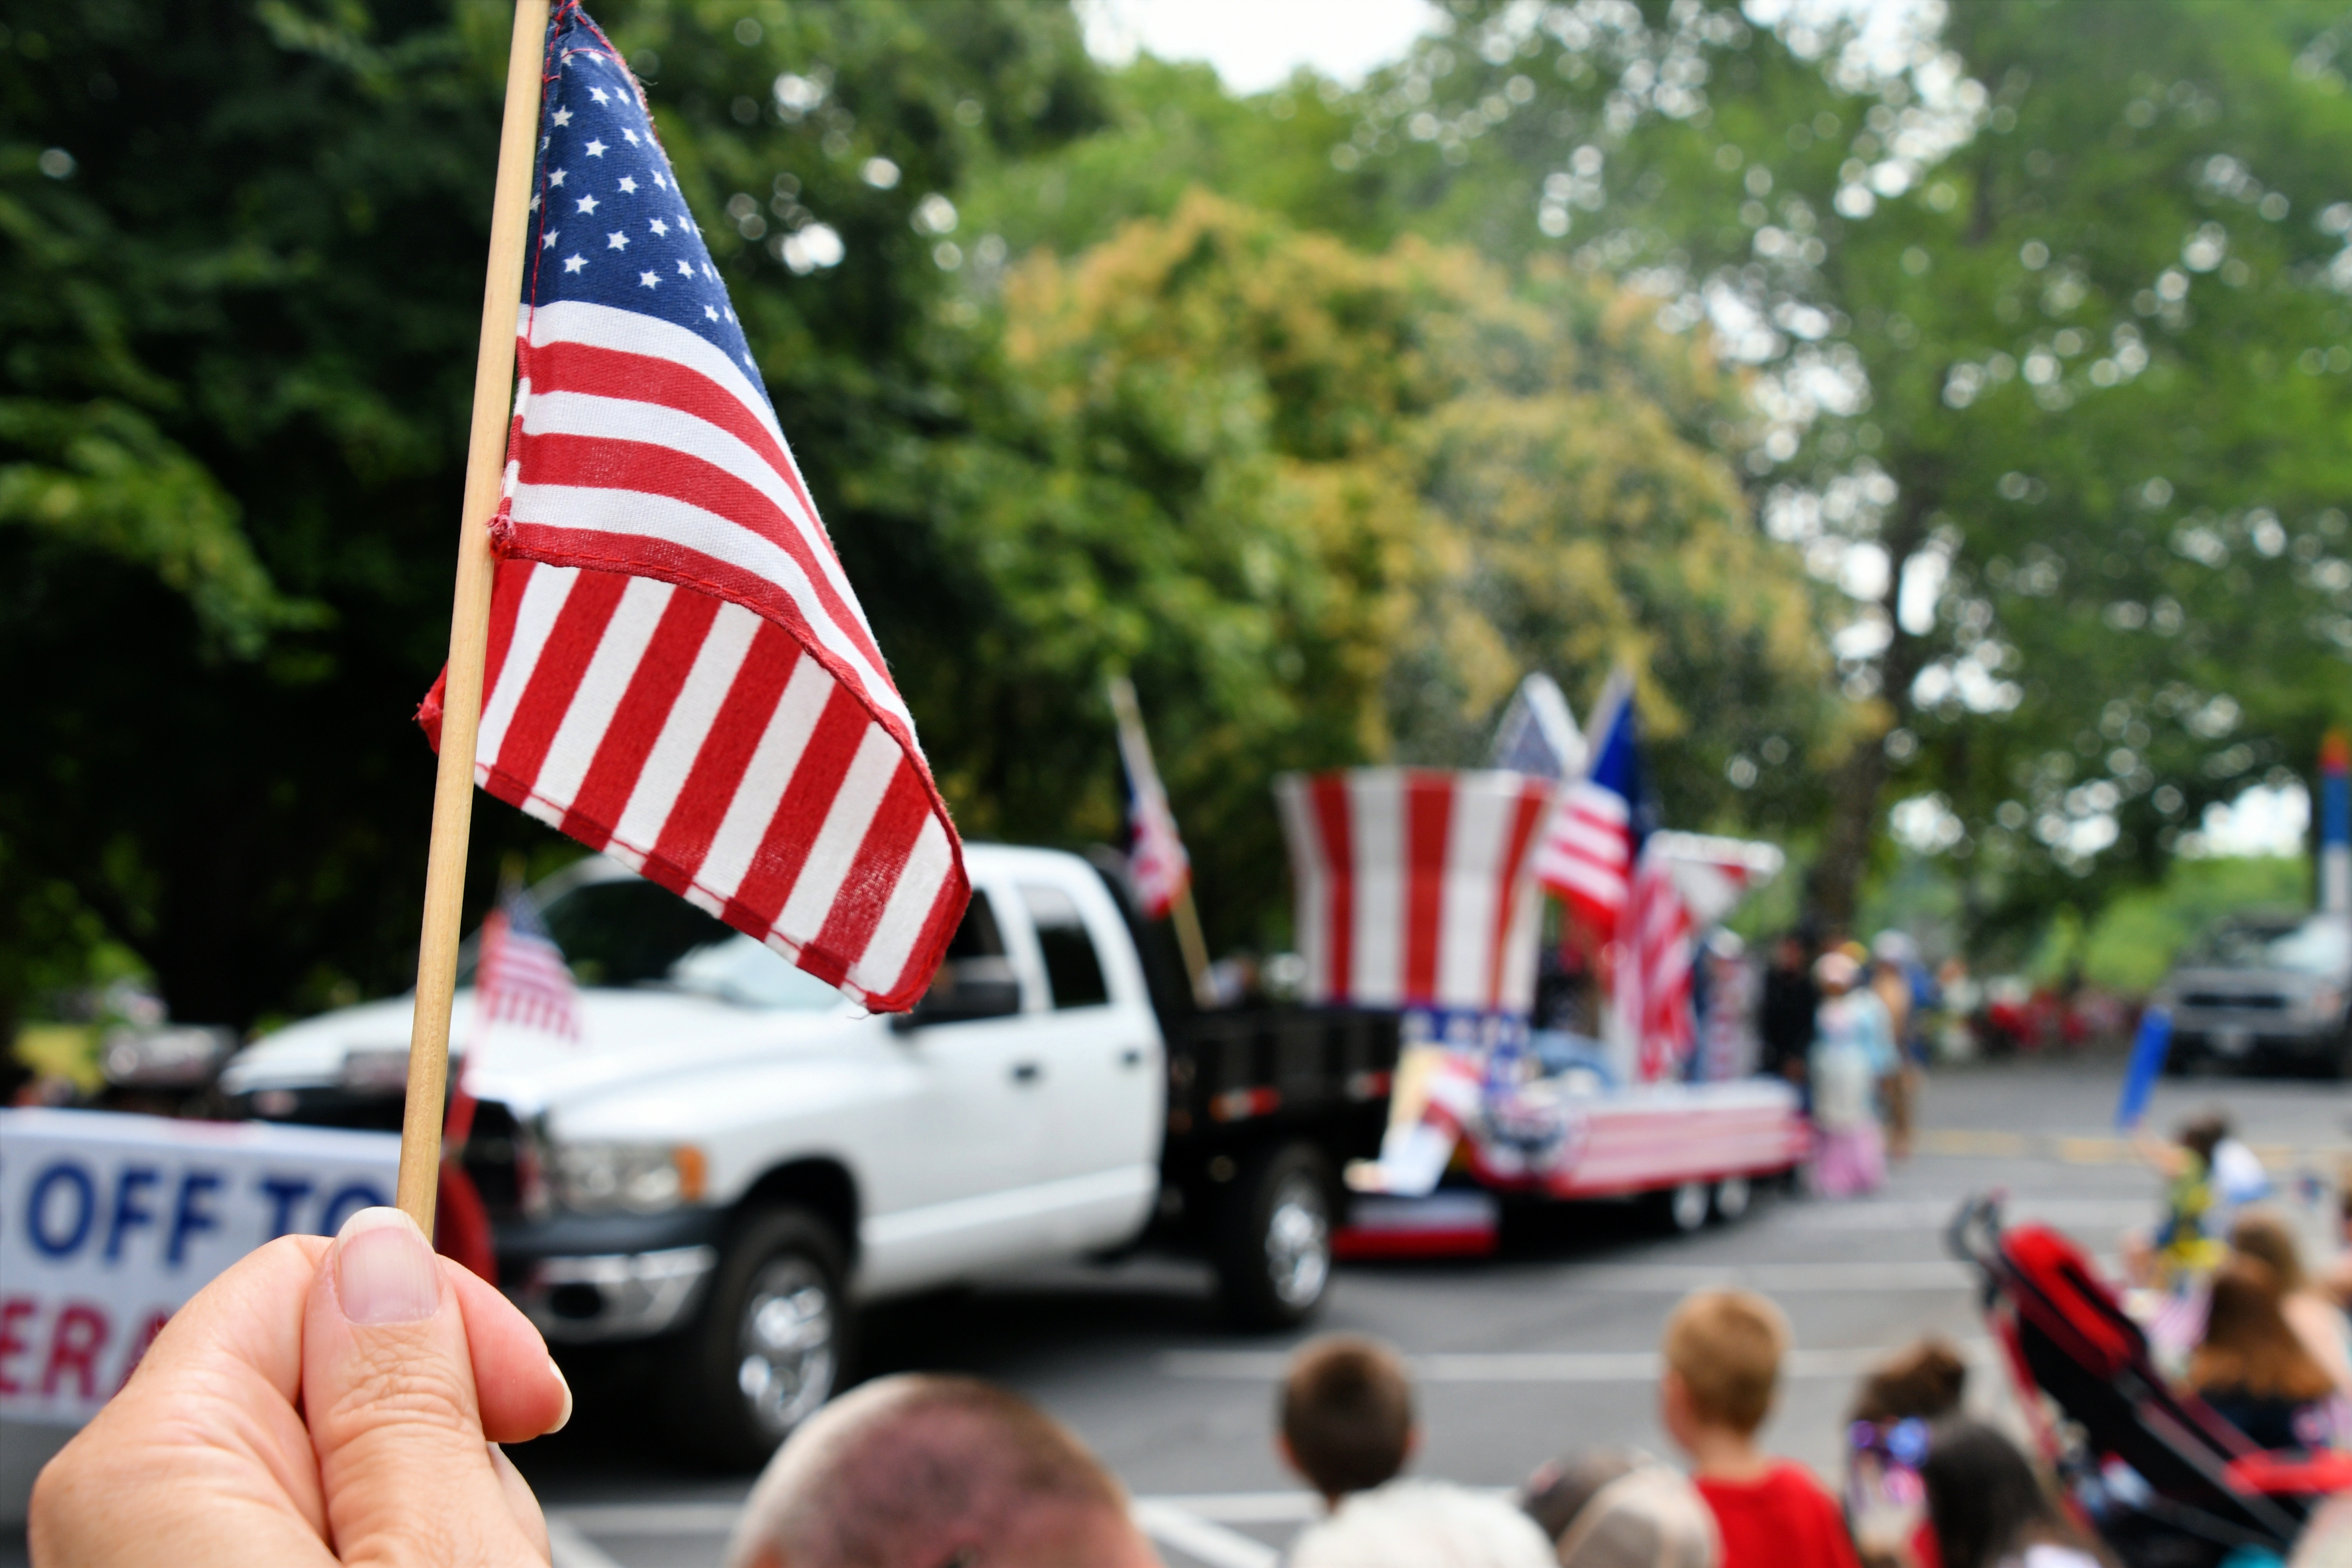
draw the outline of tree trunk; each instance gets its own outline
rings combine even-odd
[[[1860,738],[1829,779],[1830,816],[1821,850],[1808,879],[1809,915],[1825,932],[1850,931],[1880,817],[1881,799],[1892,768],[1885,742],[1895,729],[1907,726],[1912,716],[1912,687],[1926,658],[1927,640],[1903,628],[1899,615],[1901,588],[1907,564],[1927,541],[1927,519],[1936,504],[1924,488],[1904,485],[1902,507],[1880,539],[1889,557],[1889,574],[1879,602],[1891,638],[1874,662],[1886,723]]]

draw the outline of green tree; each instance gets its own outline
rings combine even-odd
[[[16,702],[0,793],[0,920],[40,925],[27,940],[72,947],[84,911],[145,960],[181,1016],[236,1023],[324,1001],[341,986],[395,990],[410,976],[432,763],[409,716],[441,660],[509,10],[479,0],[404,7],[334,0],[155,5],[147,0],[14,1],[0,17],[0,669]],[[881,633],[955,609],[934,587],[961,574],[906,517],[861,510],[859,476],[957,426],[971,390],[932,327],[956,186],[976,162],[1034,151],[1091,121],[1095,75],[1066,8],[1011,4],[691,6],[619,1],[602,18],[653,85],[654,110],[852,574]],[[515,813],[477,813],[477,899],[487,894],[504,845],[562,852]],[[18,991],[64,961],[0,970]]]
[[[1588,689],[1620,660],[1637,670],[1655,732],[1683,777],[1721,781],[1727,758],[1773,727],[1806,728],[1823,666],[1809,586],[1791,556],[1757,533],[1733,475],[1693,437],[1736,394],[1701,347],[1655,330],[1651,302],[1552,265],[1520,284],[1468,251],[1408,238],[1375,256],[1196,190],[1164,221],[1138,221],[1068,261],[1040,250],[1003,282],[1003,345],[1016,401],[903,481],[938,505],[938,535],[983,568],[995,617],[981,637],[909,635],[893,647],[915,688],[957,694],[926,731],[979,830],[1053,838],[1117,830],[1119,795],[1097,690],[1107,669],[1129,668],[1143,691],[1219,940],[1267,940],[1284,879],[1268,787],[1276,771],[1372,761],[1481,763],[1491,715],[1526,668],[1541,668]],[[1701,787],[1683,820],[1706,822],[1721,802]]]
[[[1355,124],[1328,154],[1339,174],[1388,167],[1375,190],[1395,225],[1468,238],[1501,258],[1554,254],[1671,299],[1661,319],[1712,328],[1759,375],[1754,423],[1734,430],[1766,521],[1857,597],[1840,645],[1843,691],[1864,708],[1864,739],[1838,763],[1813,891],[1832,919],[1847,918],[1891,795],[1936,793],[1953,816],[1937,847],[1977,857],[1979,904],[2030,910],[2080,876],[2152,877],[2174,822],[2270,765],[2299,762],[2342,702],[2352,645],[2352,565],[2346,563],[2347,355],[2352,117],[2340,60],[2352,38],[2341,0],[2262,6],[1962,0],[1942,34],[1906,31],[1905,16],[1792,6],[1776,28],[1704,5],[1456,3],[1441,30],[1357,98]]]

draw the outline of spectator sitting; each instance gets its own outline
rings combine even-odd
[[[1605,1450],[1546,1465],[1528,1480],[1521,1494],[1521,1506],[1552,1541],[1561,1568],[1716,1568],[1722,1555],[1712,1514],[1687,1479],[1653,1457],[1636,1450]]]
[[[1294,1357],[1280,1395],[1277,1444],[1285,1461],[1322,1495],[1332,1512],[1299,1536],[1287,1559],[1292,1568],[1547,1568],[1556,1561],[1549,1544],[1529,1519],[1507,1502],[1443,1482],[1397,1479],[1419,1443],[1410,1376],[1391,1348],[1361,1336],[1328,1335],[1308,1342]]]
[[[1711,1290],[1694,1293],[1677,1307],[1666,1324],[1661,1386],[1661,1417],[1668,1433],[1693,1462],[1695,1483],[1715,1515],[1723,1545],[1723,1568],[1858,1568],[1858,1559],[1836,1504],[1802,1466],[1765,1456],[1754,1438],[1769,1410],[1790,1334],[1784,1316],[1771,1301],[1748,1291]]]
[[[1927,1449],[1929,1425],[1959,1414],[1969,1370],[1957,1347],[1941,1336],[1928,1336],[1898,1352],[1866,1376],[1849,1412],[1845,1512],[1865,1568],[1909,1563],[1923,1568],[1937,1568],[1933,1531],[1926,1517],[1918,1468]]]
[[[1025,1568],[1157,1568],[1158,1558],[1131,1521],[1123,1488],[1072,1433],[1017,1395],[970,1378],[911,1373],[872,1382],[825,1406],[793,1433],[753,1488],[726,1555],[730,1568],[937,1568],[945,1563],[1020,1563]]]
[[[2265,1448],[2321,1448],[2334,1441],[2342,1424],[2333,1379],[2302,1342],[2282,1311],[2278,1276],[2265,1262],[2243,1255],[2231,1257],[2213,1275],[2203,1339],[2190,1358],[2187,1382],[2197,1394],[2255,1444]]]
[[[2267,1264],[2278,1278],[2283,1314],[2306,1349],[2330,1373],[2339,1394],[2352,1398],[2352,1328],[2343,1310],[2308,1279],[2294,1233],[2280,1215],[2266,1209],[2254,1209],[2241,1215],[2231,1228],[2230,1241],[2234,1251]]]
[[[1937,1429],[1922,1468],[1928,1516],[1941,1568],[2097,1568],[2101,1559],[2059,1511],[2023,1454],[2006,1436],[1989,1426],[1963,1419]]]

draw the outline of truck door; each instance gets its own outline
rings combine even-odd
[[[1161,1041],[1141,974],[1117,910],[1092,877],[1066,880],[1033,876],[1022,879],[1017,889],[1048,990],[1049,1010],[1029,1019],[1030,1039],[1044,1076],[1049,1134],[1042,1148],[1040,1205],[1057,1248],[1080,1249],[1123,1241],[1140,1226],[1156,1194],[1165,1087]]]
[[[890,1154],[871,1172],[871,1213],[860,1228],[866,1253],[861,1282],[876,1293],[944,1282],[966,1270],[1049,1247],[1033,1195],[1038,1147],[1048,1138],[1032,1008],[1040,1002],[1007,953],[1006,931],[1018,919],[1000,919],[1000,893],[977,886],[929,994],[885,1047],[912,1080],[880,1142]]]

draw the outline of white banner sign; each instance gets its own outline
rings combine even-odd
[[[79,1425],[119,1388],[172,1311],[253,1247],[287,1233],[331,1235],[357,1209],[391,1203],[398,1158],[398,1135],[267,1124],[205,1122],[92,1111],[0,1109],[0,1416],[25,1422]]]

